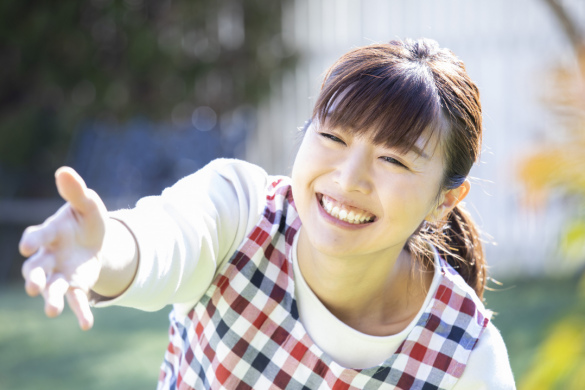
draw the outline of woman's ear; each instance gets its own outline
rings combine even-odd
[[[448,190],[441,195],[440,202],[429,216],[427,216],[426,220],[431,222],[443,220],[462,200],[466,197],[470,190],[470,182],[466,179],[459,187],[452,189]]]

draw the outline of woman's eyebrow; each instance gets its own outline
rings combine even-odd
[[[411,151],[415,153],[421,157],[425,159],[429,159],[429,157],[422,149],[415,145],[413,145],[411,149]]]
[[[416,145],[412,145],[408,151],[404,154],[412,153],[411,152],[416,154],[417,156],[427,160],[429,159],[429,157],[420,147]],[[391,149],[395,149],[395,147],[386,145],[385,148]]]

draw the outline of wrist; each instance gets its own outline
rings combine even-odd
[[[104,240],[102,247],[97,256],[100,266],[100,271],[98,279],[92,290],[96,293],[104,297],[112,298],[120,295],[130,286],[134,279],[138,268],[138,249],[136,240],[133,234],[123,221],[113,218],[109,218],[106,222],[106,228]]]

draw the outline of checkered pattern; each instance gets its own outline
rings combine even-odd
[[[462,374],[470,354],[488,322],[483,305],[462,279],[450,266],[443,262],[442,281],[436,294],[417,324],[394,354],[380,366],[364,369],[349,369],[340,366],[314,344],[299,320],[297,305],[294,296],[294,282],[291,258],[291,246],[301,224],[295,209],[288,179],[281,178],[270,185],[265,212],[256,227],[225,266],[202,299],[184,319],[171,314],[170,340],[159,380],[159,389],[332,389],[337,390],[360,389],[450,389]]]

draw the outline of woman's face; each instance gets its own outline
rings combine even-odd
[[[397,150],[374,144],[367,138],[355,136],[349,131],[339,128],[329,128],[326,123],[321,126],[313,122],[306,131],[295,161],[292,174],[292,188],[296,206],[311,248],[323,254],[337,257],[368,255],[381,255],[400,252],[408,239],[425,218],[432,217],[444,197],[438,196],[442,178],[444,165],[442,153],[433,138],[429,143],[421,139],[417,144],[418,151],[413,150],[405,154]]]

